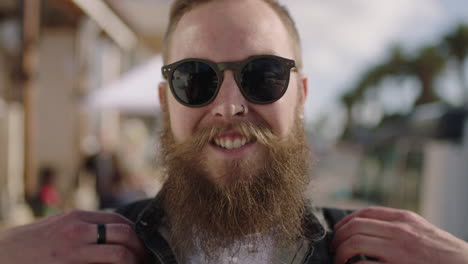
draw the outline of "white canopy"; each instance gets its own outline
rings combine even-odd
[[[109,109],[117,110],[121,112],[148,115],[156,115],[159,111],[159,103],[157,91],[158,83],[163,80],[161,74],[162,60],[161,56],[157,56],[144,63],[137,66],[109,85],[95,90],[88,96],[86,104],[92,109],[104,110]]]

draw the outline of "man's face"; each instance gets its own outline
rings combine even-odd
[[[294,59],[293,44],[291,36],[280,19],[274,11],[262,1],[254,0],[217,0],[197,7],[183,16],[172,35],[169,59],[169,64],[186,58],[201,58],[216,62],[241,61],[253,55],[269,54]],[[217,96],[211,104],[198,108],[193,108],[181,105],[176,100],[164,84],[160,86],[160,95],[163,106],[169,113],[169,121],[175,141],[181,143],[190,139],[197,130],[210,127],[217,124],[224,124],[228,125],[234,122],[248,121],[254,123],[263,123],[270,128],[274,135],[285,139],[292,129],[296,115],[301,112],[306,93],[305,80],[292,71],[288,89],[281,99],[271,104],[263,105],[255,104],[246,100],[241,93],[234,79],[233,72],[227,69],[224,73],[224,80]],[[206,144],[201,154],[204,158],[208,177],[217,182],[225,182],[227,164],[235,161],[252,161],[249,170],[255,170],[255,164],[264,164],[265,150],[261,145],[254,141],[237,148],[227,149],[217,146],[214,142]],[[236,138],[242,139],[243,135],[238,131],[230,129],[217,136],[216,141],[234,142]]]

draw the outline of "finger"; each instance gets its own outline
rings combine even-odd
[[[118,264],[139,264],[139,259],[132,251],[125,247],[120,245],[105,245],[92,245],[84,247],[77,249],[76,256],[78,263],[95,263]]]
[[[132,227],[127,224],[105,224],[106,234],[106,244],[117,244],[124,245],[135,253],[139,256],[143,256],[147,253]],[[78,244],[86,243],[87,244],[96,244],[98,239],[98,224],[89,224],[81,222],[76,221],[68,225],[68,228],[64,229],[65,237]]]
[[[144,258],[146,254],[146,250],[138,237],[132,227],[126,224],[106,224],[106,244],[111,244],[122,245],[128,248],[135,254],[140,258]],[[97,235],[97,225],[94,225],[94,233],[95,231],[94,241],[91,241],[91,243],[96,243]]]
[[[382,238],[366,236],[367,235],[355,235],[350,238],[339,245],[336,251],[334,264],[340,264],[345,263],[354,256],[361,254],[367,256],[379,259],[379,261],[387,261],[387,256],[390,256],[396,252],[391,246],[390,241]]]
[[[133,222],[132,222],[126,218],[120,215],[115,213],[105,212],[98,212],[78,210],[73,210],[66,213],[65,214],[65,218],[79,219],[85,222],[90,223],[98,224],[119,223],[131,225],[133,226]]]
[[[333,251],[342,243],[348,239],[352,236],[358,234],[371,236],[385,238],[390,238],[399,232],[399,227],[394,224],[393,223],[379,220],[365,218],[355,217],[350,220],[336,230],[332,241],[329,248]]]
[[[356,217],[369,218],[386,221],[404,221],[412,217],[413,217],[414,213],[407,211],[398,209],[383,207],[373,206],[375,207],[370,207],[360,210],[348,215],[335,225],[334,229],[336,230],[347,223],[352,219]]]
[[[365,260],[361,260],[357,262],[353,262],[353,264],[371,264],[382,263],[386,263],[388,262],[384,262],[378,261],[380,262],[372,261]],[[347,262],[346,264],[348,264]]]

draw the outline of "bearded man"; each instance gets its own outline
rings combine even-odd
[[[298,32],[286,9],[273,0],[175,0],[165,41],[163,75],[167,81],[158,85],[164,123],[161,135],[162,154],[161,164],[164,169],[164,186],[154,199],[138,202],[117,210],[127,218],[113,213],[74,211],[47,218],[35,223],[0,233],[0,263],[277,263],[462,263],[468,263],[468,247],[467,243],[435,227],[414,213],[388,208],[374,207],[348,214],[344,211],[312,207],[303,194],[309,180],[308,173],[310,161],[302,120],[304,104],[308,91],[307,79],[303,74]]]

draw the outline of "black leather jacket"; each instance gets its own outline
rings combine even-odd
[[[342,218],[351,211],[327,208],[323,208],[309,207],[302,223],[304,224],[305,236],[298,243],[299,246],[294,251],[280,252],[274,258],[274,263],[315,264],[333,264],[333,254],[329,251],[329,247],[333,234],[332,227]],[[157,264],[176,264],[177,260],[172,251],[171,247],[161,234],[160,229],[164,217],[164,213],[156,197],[155,199],[142,200],[118,209],[117,213],[121,214],[135,223],[135,230],[138,236],[142,241],[152,258],[152,263]],[[363,256],[358,256],[347,263],[351,263],[363,259]]]

